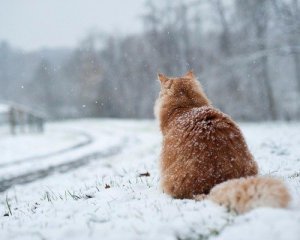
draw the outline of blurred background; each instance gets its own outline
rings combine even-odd
[[[41,113],[46,119],[55,120],[71,118],[100,117],[127,118],[153,118],[153,105],[159,89],[156,79],[157,71],[171,76],[184,74],[189,68],[194,70],[211,100],[216,106],[236,119],[246,121],[283,120],[300,120],[300,0],[168,0],[164,1],[152,0],[103,1],[95,0],[54,0],[48,1],[28,0],[24,1],[12,0],[8,1],[0,0],[0,104],[4,110],[6,105],[16,104]]]

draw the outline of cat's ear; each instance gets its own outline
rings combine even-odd
[[[185,75],[184,77],[188,78],[193,79],[195,78],[195,74],[194,74],[193,70],[189,70]]]
[[[158,78],[161,83],[161,85],[167,84],[165,83],[169,80],[168,77],[161,73],[158,73]]]

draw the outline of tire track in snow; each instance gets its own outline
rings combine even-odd
[[[116,155],[122,151],[128,141],[128,137],[124,137],[124,139],[117,145],[111,147],[103,151],[99,151],[91,153],[69,161],[54,166],[50,166],[44,169],[36,170],[38,171],[29,172],[24,174],[0,181],[0,193],[1,193],[12,187],[16,185],[20,185],[32,182],[49,176],[55,173],[65,173],[81,167],[95,161],[112,156]]]
[[[0,168],[2,168],[19,164],[26,163],[30,162],[31,161],[41,160],[60,155],[89,145],[93,143],[94,142],[94,138],[90,135],[84,132],[80,132],[78,131],[77,133],[86,138],[85,140],[75,144],[75,145],[69,147],[53,152],[36,156],[22,159],[17,160],[10,162],[0,164]]]

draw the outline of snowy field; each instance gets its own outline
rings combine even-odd
[[[300,123],[276,123],[242,124],[242,129],[263,175],[273,175],[284,179],[291,191],[294,200],[288,210],[278,209],[260,208],[246,214],[238,216],[208,201],[198,202],[191,200],[175,200],[160,192],[158,162],[161,139],[156,124],[152,121],[124,121],[108,120],[82,120],[51,124],[47,126],[45,135],[27,135],[11,137],[5,129],[0,128],[0,240],[13,239],[62,239],[67,240],[98,239],[161,239],[188,240],[195,239],[244,240],[271,239],[300,240]]]

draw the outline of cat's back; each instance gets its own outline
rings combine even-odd
[[[189,109],[179,112],[174,120],[170,126],[170,130],[174,133],[185,136],[185,135],[189,135],[191,137],[195,135],[200,138],[214,140],[214,135],[224,139],[226,133],[230,134],[231,133],[230,137],[235,137],[231,134],[240,134],[239,128],[229,116],[214,108],[210,106],[203,106]]]
[[[163,152],[162,151],[163,161],[163,169],[167,168],[174,162],[182,167],[182,163],[187,162],[194,166],[186,169],[187,172],[194,171],[196,179],[207,177],[207,179],[212,185],[227,179],[236,178],[243,176],[253,175],[257,173],[257,167],[248,148],[242,133],[237,125],[229,116],[214,108],[209,106],[203,106],[205,107],[193,108],[178,113],[176,118],[172,122],[169,130],[164,137]]]
[[[221,153],[230,157],[230,152],[241,153],[248,152],[246,143],[242,134],[239,128],[229,116],[214,108],[209,106],[204,106],[204,107],[190,108],[178,113],[176,117],[171,123],[167,132],[164,137],[165,141],[165,146],[171,146],[176,148],[180,151],[184,151],[188,154],[195,153],[193,154],[205,153],[205,155],[216,154]]]

